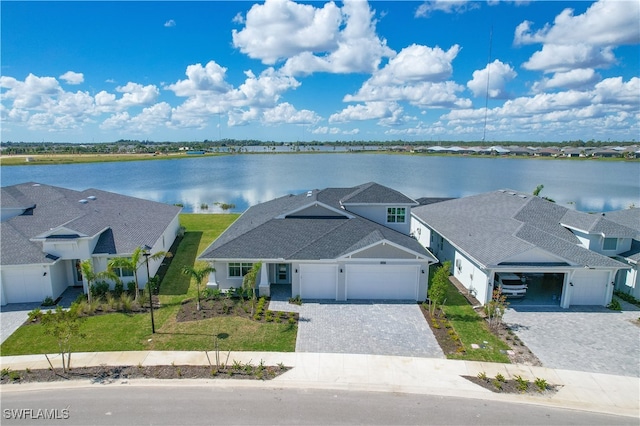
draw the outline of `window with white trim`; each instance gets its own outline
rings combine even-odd
[[[387,223],[406,223],[406,207],[387,207]]]
[[[616,250],[617,248],[617,238],[604,238],[603,241],[603,250]]]
[[[246,263],[232,262],[228,264],[228,277],[242,277],[248,273],[251,269],[253,265],[252,263]]]

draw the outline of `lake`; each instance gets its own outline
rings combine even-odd
[[[583,211],[608,211],[627,208],[632,204],[640,206],[640,162],[551,160],[512,158],[483,158],[354,153],[250,154],[132,162],[93,163],[72,165],[10,166],[0,167],[0,181],[2,186],[31,181],[79,190],[95,188],[171,204],[183,203],[185,212],[222,212],[215,203],[235,204],[233,211],[243,211],[249,206],[291,193],[295,194],[325,187],[348,187],[372,181],[394,188],[411,197],[460,197],[501,189],[510,189],[530,193],[540,184],[545,185],[541,195],[553,199],[561,205]]]

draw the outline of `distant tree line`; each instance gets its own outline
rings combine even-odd
[[[577,140],[556,142],[474,141],[406,141],[402,140],[382,141],[369,140],[351,141],[336,140],[331,142],[321,141],[288,142],[266,141],[251,139],[244,140],[228,139],[196,141],[166,142],[161,142],[146,140],[128,140],[123,139],[108,143],[21,142],[8,141],[0,143],[1,151],[3,155],[30,154],[78,154],[153,153],[166,154],[183,151],[186,147],[190,150],[219,151],[223,148],[228,151],[235,152],[242,152],[242,148],[250,146],[262,146],[274,149],[279,146],[291,146],[293,151],[297,150],[301,147],[338,146],[345,146],[357,148],[363,146],[376,146],[381,148],[399,146],[474,146],[487,147],[497,145],[505,146],[570,147],[596,148],[637,143],[634,141],[615,141]]]

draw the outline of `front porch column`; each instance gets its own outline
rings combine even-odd
[[[258,287],[260,296],[270,297],[270,286],[268,270],[269,270],[269,264],[263,263],[260,270]]]

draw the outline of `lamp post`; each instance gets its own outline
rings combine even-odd
[[[143,254],[145,257],[145,261],[147,273],[147,284],[149,296],[150,310],[152,330],[152,334],[156,333],[155,332],[154,314],[153,310],[152,291],[152,287],[150,281],[150,277],[148,261],[150,254],[150,249],[152,248],[145,244]]]

